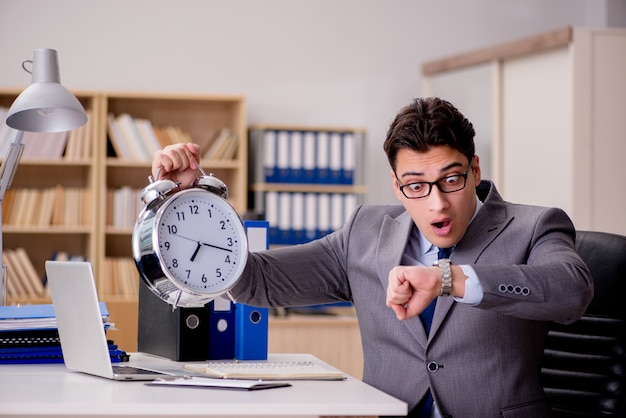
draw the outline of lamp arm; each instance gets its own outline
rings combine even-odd
[[[0,203],[3,201],[6,190],[10,187],[12,181],[23,152],[25,146],[22,142],[24,132],[20,130],[16,130],[16,135],[14,141],[9,146],[7,154],[0,167]],[[1,224],[1,218],[0,220],[0,226]],[[2,248],[0,245],[0,251]]]

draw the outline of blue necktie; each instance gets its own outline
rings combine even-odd
[[[416,408],[419,412],[418,417],[423,418],[429,418],[430,416],[433,404],[433,398],[430,389],[421,402]],[[425,310],[420,315],[423,324],[427,334],[429,334],[433,317],[437,299],[436,297]],[[452,248],[438,248],[438,259],[449,258]]]

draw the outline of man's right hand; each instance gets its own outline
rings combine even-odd
[[[200,158],[200,149],[199,145],[191,143],[176,143],[178,144],[168,145],[163,149],[155,153],[152,163],[152,176],[155,180],[160,179],[169,179],[180,184],[181,189],[190,187],[198,176],[198,170]]]

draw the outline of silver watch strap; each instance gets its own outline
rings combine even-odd
[[[452,285],[451,262],[449,258],[445,258],[435,261],[434,265],[439,267],[441,272],[441,289],[440,296],[450,296],[452,289]]]

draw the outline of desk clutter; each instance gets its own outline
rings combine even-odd
[[[0,364],[27,364],[50,363],[64,363],[53,305],[49,304],[33,305],[0,306]],[[129,360],[129,355],[118,347],[112,340],[108,340],[109,351],[112,362],[125,362]],[[100,306],[105,332],[114,326],[109,320],[109,315],[106,305],[101,301]]]

